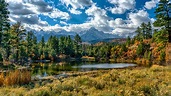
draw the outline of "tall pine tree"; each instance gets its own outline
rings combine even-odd
[[[0,46],[2,46],[3,34],[3,32],[8,30],[10,26],[9,21],[9,15],[8,17],[9,13],[7,6],[9,5],[4,1],[6,0],[0,0]]]
[[[8,30],[10,26],[9,21],[9,15],[8,17],[9,13],[7,6],[9,5],[4,1],[6,0],[0,0],[0,46],[1,50],[0,48],[1,54],[0,55],[4,55],[3,56],[3,60],[8,60],[8,58],[10,54],[9,38],[10,34],[9,34]],[[2,58],[0,58],[1,59],[2,61]]]
[[[154,26],[160,27],[164,26],[167,30],[169,35],[168,38],[169,38],[169,42],[171,42],[171,24],[170,26],[171,20],[171,13],[170,15],[171,11],[171,2],[170,4],[169,0],[160,0],[158,6],[155,11],[157,20],[154,22]]]

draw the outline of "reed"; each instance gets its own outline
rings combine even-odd
[[[17,85],[28,84],[30,81],[31,83],[31,75],[30,71],[24,70],[14,70],[16,71],[12,71],[5,73],[1,73],[0,76],[0,86],[4,86],[2,85],[7,86]]]

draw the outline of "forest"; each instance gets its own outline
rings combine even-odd
[[[159,6],[156,10],[156,16],[157,20],[153,24],[149,22],[147,23],[143,23],[139,26],[135,32],[137,34],[133,38],[127,37],[126,42],[110,42],[108,43],[100,42],[96,44],[86,44],[82,43],[81,37],[77,34],[72,40],[70,36],[57,38],[56,36],[51,36],[46,42],[44,39],[44,35],[40,41],[38,41],[36,36],[35,36],[34,32],[26,30],[23,26],[21,21],[11,25],[9,19],[9,15],[10,13],[7,8],[8,4],[3,0],[1,0],[1,10],[0,8],[1,13],[0,20],[1,18],[0,27],[0,59],[4,64],[9,63],[22,64],[30,61],[31,60],[44,60],[59,61],[62,59],[69,59],[73,58],[82,60],[81,58],[93,57],[95,61],[102,61],[107,62],[111,61],[116,62],[120,61],[121,62],[135,62],[140,64],[144,62],[149,64],[156,63],[156,61],[160,63],[165,61],[165,48],[169,39],[170,42],[170,16],[168,15],[170,11],[170,6],[165,0],[160,2]],[[154,29],[152,26],[160,27],[160,29]],[[163,9],[164,4],[166,7],[166,9]]]

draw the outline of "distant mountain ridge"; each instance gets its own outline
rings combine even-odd
[[[102,32],[104,31],[99,31],[96,29],[92,27],[92,28],[89,29],[78,33],[74,32],[67,32],[66,30],[62,30],[58,32],[54,32],[54,31],[47,32],[41,31],[35,32],[36,37],[37,35],[37,40],[40,41],[43,35],[45,39],[46,42],[48,40],[50,36],[55,36],[59,38],[59,37],[64,36],[69,36],[73,39],[75,38],[73,37],[77,34],[79,34],[83,42],[90,42],[91,44],[91,41],[96,41],[96,42],[105,40],[105,39],[120,38],[121,38],[120,36],[112,34],[106,33]]]
[[[80,35],[83,41],[87,41],[100,40],[112,38],[120,38],[120,36],[112,34],[106,33],[102,32],[104,31],[99,31],[96,29],[92,27],[91,29],[90,27],[90,29],[83,32],[81,32],[85,34]]]

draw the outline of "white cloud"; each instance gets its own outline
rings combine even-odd
[[[20,3],[24,1],[22,0],[5,0],[7,3],[11,2],[16,3]]]
[[[106,10],[102,9],[99,7],[98,7],[94,4],[88,9],[87,9],[85,13],[89,16],[91,17],[90,21],[87,22],[90,23],[92,26],[101,31],[109,32],[110,30],[109,25],[108,27],[108,22],[109,18],[106,13]]]
[[[48,16],[51,18],[57,18],[66,19],[66,20],[70,19],[70,17],[68,13],[60,11],[59,9],[54,8],[52,12],[44,13],[43,14],[43,15]]]
[[[78,15],[82,13],[82,12],[73,8],[69,9],[69,11],[73,14],[74,14]]]
[[[110,8],[109,10],[114,14],[123,14],[125,11],[125,9],[118,7],[114,7],[116,8]]]
[[[135,3],[135,0],[109,0],[107,1],[114,5],[114,7],[110,7],[109,10],[114,14],[122,14],[126,12],[127,10],[134,9],[136,1]]]
[[[86,30],[87,30],[92,27],[93,27],[99,30],[99,31],[110,32],[113,30],[109,30],[110,28],[108,24],[108,20],[109,18],[106,14],[106,10],[102,9],[99,7],[97,7],[94,3],[92,6],[88,8],[85,12],[89,17],[90,19],[84,23],[80,24],[70,24],[67,26],[65,26],[62,28],[68,31],[79,32]]]
[[[152,8],[156,7],[156,6],[159,1],[160,0],[150,0],[152,1],[148,1],[146,2],[144,7],[148,9],[152,9]]]
[[[129,16],[128,17],[133,25],[138,26],[143,22],[147,23],[148,22],[150,21],[149,14],[146,12],[148,11],[140,10],[136,13],[129,13]]]
[[[154,23],[154,18],[149,18],[149,14],[144,10],[139,10],[135,12],[131,12],[127,14],[127,19],[117,18],[114,19],[108,16],[107,15],[107,10],[97,6],[96,4],[91,1],[93,0],[60,0],[63,4],[67,6],[69,12],[78,15],[83,13],[82,9],[85,9],[85,13],[87,14],[87,21],[84,22],[86,23],[78,24],[67,24],[67,20],[71,18],[69,14],[58,9],[53,6],[47,5],[49,4],[42,0],[38,0],[33,2],[33,0],[7,0],[9,3],[9,7],[10,13],[11,11],[10,18],[11,22],[21,21],[27,29],[33,29],[39,31],[41,30],[46,31],[53,31],[57,32],[61,30],[71,31],[74,32],[78,32],[82,31],[87,30],[92,27],[93,27],[99,30],[99,31],[110,32],[114,34],[118,34],[123,36],[125,35],[132,34],[141,23],[144,22],[146,23],[150,21]],[[128,10],[134,9],[135,5],[135,0],[108,0],[114,7],[107,8],[114,14],[122,14]],[[39,16],[40,15],[48,16],[54,20],[59,20],[55,18],[63,19],[62,20],[58,22],[63,25],[65,26],[61,26],[57,24],[53,26],[49,25],[47,21],[43,21]],[[148,2],[146,2],[146,8],[153,8],[148,6]]]
[[[66,22],[62,21],[60,21],[60,24],[67,25],[68,25]]]
[[[68,31],[71,31],[78,32],[86,30],[92,27],[93,27],[99,30],[100,31],[109,32],[115,34],[119,34],[121,36],[126,36],[134,33],[137,27],[143,22],[147,23],[148,22],[154,22],[154,20],[153,18],[149,18],[149,14],[144,10],[140,10],[136,12],[132,12],[128,14],[128,16],[126,20],[124,20],[121,18],[119,18],[113,19],[107,16],[107,14],[106,10],[102,9],[94,4],[84,12],[92,19],[88,19],[88,21],[82,24],[70,24],[67,26],[66,26],[62,28]]]
[[[60,0],[62,4],[67,5],[65,6],[69,7],[69,5],[73,7],[71,8],[78,9],[84,9],[84,8],[92,5],[93,4],[92,0]]]
[[[67,7],[70,12],[70,13],[74,14],[79,15],[82,13],[79,9],[85,9],[83,8],[88,7],[92,5],[93,4],[92,0],[60,0],[61,3]],[[71,6],[71,7],[70,8],[70,6]]]
[[[118,34],[122,36],[129,35],[134,33],[137,27],[141,25],[141,23],[154,22],[154,19],[153,18],[149,18],[149,14],[145,11],[143,10],[139,10],[139,11],[132,13],[134,12],[129,13],[127,18],[128,19],[124,20],[121,18],[116,18],[115,20],[111,20],[109,21],[109,25],[112,29],[113,27],[112,33],[114,34]]]
[[[52,29],[54,29],[54,27],[58,27],[56,26],[55,26],[52,28],[51,27],[53,26],[49,26],[48,22],[40,19],[39,15],[42,15],[47,16],[53,19],[59,18],[62,19],[66,20],[70,19],[69,13],[63,12],[53,6],[51,6],[46,2],[43,0],[7,0],[5,1],[9,4],[8,8],[10,12],[9,18],[11,22],[11,24],[18,22],[16,21],[21,21],[24,26],[28,29],[32,29],[36,30],[43,29],[47,30],[48,28]]]
[[[97,7],[94,3],[90,8],[85,11],[86,14],[92,16],[90,15],[95,16],[102,16],[102,15],[106,16],[106,10],[102,9],[99,7]]]

